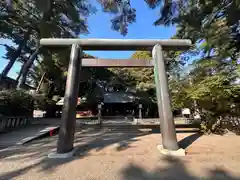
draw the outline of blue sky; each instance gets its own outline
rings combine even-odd
[[[137,19],[135,23],[129,26],[128,33],[124,38],[120,33],[115,31],[111,30],[111,19],[113,15],[107,13],[103,13],[100,8],[98,4],[96,4],[98,10],[97,13],[92,15],[88,18],[89,30],[90,33],[87,35],[81,35],[80,38],[97,38],[134,39],[165,39],[169,38],[175,34],[177,28],[173,27],[154,26],[153,23],[159,15],[159,9],[153,10],[149,9],[143,0],[133,0],[132,5],[137,11]],[[102,51],[92,51],[87,53],[89,53],[95,56],[103,58],[129,58],[133,52],[129,51],[110,51],[106,52]],[[3,46],[0,46],[0,73],[8,61],[3,59],[2,56],[4,55],[5,51]],[[20,69],[20,64],[16,63],[12,69],[8,76],[15,78],[17,73]],[[0,44],[9,43],[9,41],[1,40],[0,38]]]

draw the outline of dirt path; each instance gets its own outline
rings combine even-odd
[[[200,136],[196,134],[182,133],[177,135],[181,146],[186,148],[187,152],[187,156],[180,158],[171,158],[161,155],[156,147],[161,142],[161,138],[160,134],[137,133],[135,132],[128,133],[116,132],[97,132],[91,129],[76,133],[75,146],[77,150],[74,157],[67,160],[55,160],[46,158],[48,153],[55,149],[57,137],[48,138],[23,146],[17,146],[0,150],[0,179],[44,180],[48,180],[52,179],[57,180],[73,180],[77,179],[82,180],[139,180],[180,179],[184,180],[189,179],[229,179],[231,180],[240,179],[240,138],[234,135],[218,136]]]
[[[6,148],[10,146],[12,146],[19,142],[23,139],[28,137],[35,136],[38,132],[47,127],[49,126],[47,125],[42,125],[38,124],[40,125],[28,125],[28,126],[13,130],[13,131],[0,134],[0,149]]]

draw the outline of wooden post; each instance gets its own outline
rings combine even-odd
[[[71,50],[70,60],[69,64],[68,71],[66,86],[64,100],[64,106],[63,106],[61,122],[58,141],[57,146],[57,153],[61,154],[71,152],[73,149],[74,137],[76,122],[76,109],[78,94],[80,73],[81,67],[81,50],[79,46],[80,45],[73,44]]]
[[[98,104],[98,120],[100,125],[102,125],[101,113],[102,105],[103,104]]]
[[[139,104],[139,119],[142,119],[142,104]]]
[[[38,93],[43,82],[44,78],[46,74],[46,73],[45,71],[42,75],[36,90],[37,94]]]

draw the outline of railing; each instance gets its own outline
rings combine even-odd
[[[123,124],[128,125],[126,124],[133,125],[147,125],[145,124],[152,125],[160,125],[160,123],[159,118],[142,118],[126,117],[120,116],[122,117],[108,116],[101,116],[100,118],[96,117],[89,117],[81,118],[77,118],[77,124],[88,125],[96,124],[94,125],[100,124],[100,120],[102,123],[103,124],[114,124],[118,125]],[[196,120],[192,118],[183,118],[179,119],[174,119],[174,121],[176,125],[183,124],[189,125],[194,124],[198,125],[200,124],[200,120]]]
[[[220,121],[220,127],[226,129],[227,129],[234,132],[239,133],[240,133],[240,117],[228,116],[229,117],[222,118]]]
[[[11,117],[1,116],[0,119],[0,133],[7,132],[15,129],[21,127],[25,126],[28,122],[28,117],[24,116],[15,117]]]
[[[137,124],[160,124],[159,118],[134,118],[134,122]],[[175,125],[176,124],[200,124],[200,122],[202,121],[191,118],[186,118],[182,117],[184,118],[174,118]]]

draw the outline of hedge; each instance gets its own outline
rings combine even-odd
[[[34,99],[31,94],[23,90],[7,89],[9,90],[1,90],[0,93],[0,114],[6,116],[31,116],[33,115],[34,103]]]

